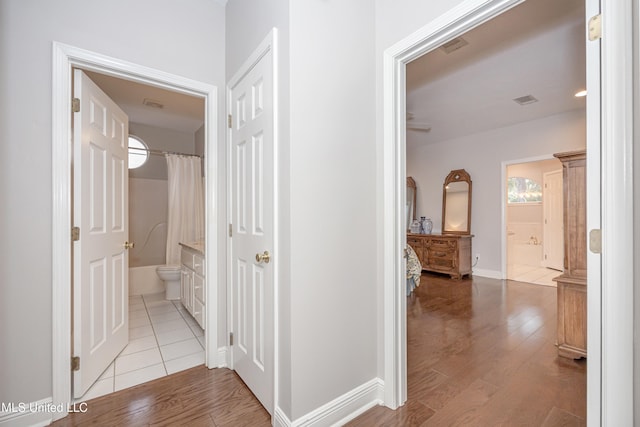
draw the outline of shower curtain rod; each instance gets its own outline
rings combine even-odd
[[[174,154],[175,155],[186,156],[203,158],[204,156],[199,155],[195,154],[184,153],[171,151],[167,151],[159,150],[149,149],[134,147],[129,147],[129,150],[133,150],[144,151],[148,152],[149,154],[158,155]]]

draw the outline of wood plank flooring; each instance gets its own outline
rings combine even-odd
[[[423,273],[421,285],[407,301],[408,401],[396,411],[383,407],[374,407],[346,425],[354,426],[581,426],[586,424],[586,361],[573,361],[557,357],[555,345],[556,311],[556,288],[476,277],[455,282],[441,276]],[[73,413],[53,426],[175,426],[269,426],[271,418],[235,373],[226,369],[209,370],[202,366],[89,401],[87,413]]]
[[[382,407],[373,408],[346,425],[352,427],[363,426],[586,426],[586,360],[574,361],[558,357],[555,345],[556,335],[556,288],[511,281],[502,281],[477,277],[456,282],[439,275],[423,273],[420,286],[407,301],[408,400],[404,406],[395,411]]]
[[[228,369],[208,369],[203,365],[111,394],[88,401],[86,413],[74,413],[54,423],[55,427],[70,426],[188,426],[203,427],[226,426],[250,427],[271,425],[270,416],[236,374]]]

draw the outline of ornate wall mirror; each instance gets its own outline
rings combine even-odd
[[[407,177],[406,200],[405,212],[406,218],[406,229],[409,230],[412,222],[416,217],[416,199],[417,187],[415,182],[412,177]]]
[[[468,173],[463,169],[451,171],[445,179],[443,187],[442,224],[442,230],[443,234],[455,234],[466,235],[470,234],[471,206],[472,182]]]

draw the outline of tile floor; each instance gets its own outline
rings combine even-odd
[[[179,301],[166,301],[163,293],[145,295],[129,296],[129,343],[91,388],[77,402],[85,401],[190,368],[204,363],[204,351],[205,341],[204,332]]]
[[[556,283],[552,279],[562,274],[560,271],[542,267],[537,267],[526,265],[510,265],[508,268],[508,273],[507,275],[508,279],[517,281],[549,286],[556,287]]]

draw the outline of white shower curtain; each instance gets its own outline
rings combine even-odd
[[[195,157],[166,154],[168,170],[168,209],[167,232],[166,265],[180,265],[180,242],[192,242],[204,239],[205,226],[204,221],[204,189],[201,171],[201,158]]]

